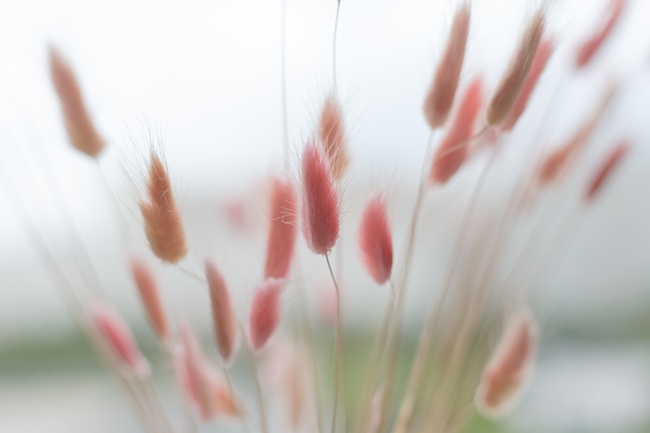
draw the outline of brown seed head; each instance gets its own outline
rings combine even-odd
[[[513,106],[521,90],[525,80],[528,74],[545,29],[545,13],[544,9],[540,9],[531,19],[517,49],[510,66],[497,89],[489,105],[486,119],[489,126],[498,126],[503,122]]]
[[[148,202],[140,202],[140,208],[144,223],[145,233],[152,252],[160,259],[166,262],[175,263],[184,258],[187,253],[187,248],[184,229],[179,211],[172,192],[170,179],[165,166],[156,153],[152,152],[151,157],[147,187]]]
[[[91,157],[96,157],[104,147],[104,142],[95,127],[85,105],[79,84],[71,67],[54,47],[49,48],[49,57],[51,80],[58,96],[63,115],[68,136],[73,147]]]
[[[438,67],[430,89],[425,98],[423,109],[426,118],[431,128],[435,129],[444,125],[452,107],[459,82],[464,60],[470,24],[471,11],[468,3],[464,2],[459,5],[453,21],[445,50]]]
[[[216,340],[219,351],[226,364],[230,364],[232,361],[236,352],[238,343],[238,336],[237,319],[232,304],[231,298],[224,278],[215,265],[211,260],[206,260],[205,267],[206,277],[210,292],[213,326]]]

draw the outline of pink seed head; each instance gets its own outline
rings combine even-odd
[[[317,254],[327,254],[335,244],[339,235],[339,206],[337,190],[331,172],[330,165],[322,150],[314,141],[310,141],[305,148],[302,158],[302,201],[303,231],[308,247]]]
[[[273,178],[271,186],[270,211],[270,224],[264,278],[287,278],[288,276],[294,252],[297,235],[297,210],[295,189],[292,183],[278,178]]]
[[[110,348],[119,360],[130,372],[139,377],[146,377],[150,372],[149,364],[140,351],[129,327],[119,314],[109,306],[104,304],[95,304],[90,311],[92,321]]]
[[[423,109],[426,118],[431,128],[435,129],[444,125],[452,107],[459,82],[464,60],[470,24],[471,10],[468,2],[462,2],[456,11],[444,53],[438,67],[430,89],[426,96]]]
[[[502,131],[511,131],[514,127],[525,110],[539,80],[554,50],[554,44],[552,40],[546,39],[541,42],[533,60],[530,70],[525,80],[520,93],[506,119],[502,127]]]
[[[567,143],[551,152],[543,158],[537,170],[537,181],[538,185],[545,185],[553,182],[557,182],[568,170],[573,162],[584,149],[596,130],[615,94],[617,87],[614,85],[607,89],[595,111],[576,132]]]
[[[280,297],[286,280],[271,278],[266,280],[256,289],[250,310],[249,325],[250,340],[253,350],[258,351],[263,347],[279,325],[281,312]]]
[[[604,43],[611,34],[616,25],[620,20],[628,1],[626,0],[611,0],[609,14],[601,27],[581,44],[577,52],[576,59],[576,67],[579,69],[584,68],[590,63]]]
[[[477,391],[475,401],[477,408],[482,414],[491,418],[497,418],[505,415],[512,406],[517,393],[522,387],[526,379],[530,376],[533,366],[533,362],[537,344],[537,332],[531,316],[527,311],[523,311],[513,318],[494,353],[484,369],[480,385]]]
[[[429,176],[429,182],[439,184],[446,183],[459,169],[467,157],[468,151],[469,140],[472,136],[474,128],[483,100],[483,88],[481,79],[477,78],[470,85],[464,95],[457,112],[454,121],[441,144],[434,156],[433,163]]]
[[[545,14],[545,10],[542,8],[531,18],[519,44],[518,48],[513,57],[511,63],[495,93],[488,107],[486,118],[488,125],[493,126],[499,126],[504,122],[506,117],[511,110],[522,88],[530,69],[537,50],[544,32],[546,19]]]
[[[585,198],[585,202],[591,202],[598,194],[602,190],[603,186],[611,177],[613,173],[620,165],[625,156],[629,153],[630,146],[627,141],[620,141],[610,152],[598,168],[591,180],[586,191]]]
[[[318,128],[319,137],[329,160],[334,178],[339,179],[343,177],[345,170],[349,166],[349,161],[342,110],[337,100],[334,95],[330,95],[325,102],[321,112]]]
[[[189,382],[190,395],[194,398],[200,410],[203,419],[211,419],[214,406],[214,396],[209,385],[209,375],[208,366],[199,342],[194,334],[189,324],[186,320],[182,320],[180,324],[180,333],[184,351],[184,365]]]
[[[205,272],[210,294],[213,324],[214,332],[218,349],[225,363],[230,365],[236,353],[238,344],[238,336],[237,319],[232,304],[231,297],[224,278],[212,260],[206,260],[205,265]]]
[[[371,277],[379,284],[383,284],[390,278],[392,269],[393,259],[393,249],[390,226],[388,219],[386,203],[383,196],[377,195],[367,204],[362,217],[359,232],[359,243],[362,259]]]
[[[168,318],[161,299],[159,289],[154,277],[150,269],[144,261],[136,257],[131,257],[131,271],[136,284],[149,322],[157,337],[162,341],[166,343],[170,341],[170,328]]]
[[[75,148],[91,157],[97,157],[104,147],[104,142],[95,127],[85,105],[79,84],[72,69],[55,47],[49,47],[49,58],[51,78],[53,85],[58,96],[61,108],[63,112],[66,129],[71,145]]]

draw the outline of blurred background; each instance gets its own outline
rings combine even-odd
[[[278,0],[208,1],[28,1],[0,3],[0,154],[11,182],[0,183],[0,432],[139,431],[135,418],[112,377],[102,369],[68,315],[24,227],[25,214],[12,203],[16,190],[42,237],[63,265],[73,270],[79,246],[70,242],[69,231],[74,224],[111,299],[129,320],[147,354],[156,358],[155,342],[142,313],[125,258],[134,251],[148,255],[138,210],[150,134],[165,154],[188,231],[191,253],[183,266],[200,273],[204,256],[214,257],[226,274],[243,318],[262,273],[265,244],[267,178],[282,168],[281,51],[282,2]],[[566,0],[554,2],[549,13],[549,32],[557,41],[557,49],[520,125],[508,140],[509,151],[495,168],[479,210],[487,215],[505,202],[534,138],[552,146],[565,141],[594,109],[606,84],[619,79],[621,88],[578,169],[551,199],[551,215],[561,215],[562,234],[544,247],[548,257],[531,288],[543,335],[537,374],[514,414],[498,425],[478,421],[474,431],[650,432],[650,146],[650,28],[650,1],[632,0],[616,29],[588,70],[577,72],[571,68],[576,45],[603,22],[607,0]],[[355,245],[360,209],[372,192],[387,191],[398,256],[414,198],[429,129],[420,110],[456,4],[451,0],[342,0],[338,44],[338,80],[350,147],[351,165],[343,193],[344,226],[340,247],[344,252],[343,284],[348,331],[362,338],[378,325],[389,288],[375,286],[362,269]],[[286,0],[286,67],[289,138],[294,175],[302,143],[312,134],[322,104],[332,88],[332,36],[336,4],[334,0]],[[477,158],[447,185],[426,195],[413,265],[414,272],[406,310],[406,349],[410,351],[448,263],[456,228],[484,158]],[[474,0],[471,33],[461,87],[480,73],[493,90],[537,1]],[[57,46],[74,67],[92,115],[108,146],[97,163],[69,147],[47,65],[47,46]],[[211,339],[206,288],[175,268],[161,265],[152,258],[168,307],[176,314],[186,314]],[[584,206],[576,195],[609,148],[623,137],[632,143],[633,149],[595,204]],[[324,264],[300,245],[314,322],[326,328],[326,307],[332,291]],[[537,230],[538,216],[525,214],[516,230]],[[112,195],[128,224],[126,242]],[[296,306],[296,297],[289,292],[283,300],[288,311]],[[163,396],[171,385],[160,378]]]

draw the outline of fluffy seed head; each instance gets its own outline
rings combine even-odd
[[[317,254],[327,254],[335,244],[339,235],[339,206],[337,190],[331,172],[330,165],[321,148],[312,141],[305,147],[302,158],[302,201],[303,231],[308,247]]]
[[[528,74],[545,29],[545,13],[544,9],[540,9],[531,19],[517,49],[510,66],[497,89],[489,105],[486,118],[488,125],[493,126],[497,126],[501,125],[512,108],[522,88],[524,82]]]
[[[61,108],[63,112],[66,129],[71,145],[75,148],[91,157],[95,157],[100,153],[104,146],[103,140],[96,129],[85,105],[79,84],[71,67],[54,47],[49,47],[49,59],[51,78],[53,85],[58,96]]]
[[[469,140],[472,136],[477,117],[482,105],[483,95],[482,80],[478,77],[471,84],[465,93],[461,101],[453,123],[435,154],[429,176],[429,182],[439,184],[446,183],[458,170],[467,157],[468,151]]]
[[[172,191],[170,179],[165,166],[157,154],[152,151],[147,184],[147,192],[148,202],[140,202],[140,208],[144,223],[145,233],[152,251],[159,259],[171,263],[176,263],[187,255],[187,248],[184,227]]]
[[[385,199],[382,195],[377,195],[367,204],[362,217],[359,232],[359,244],[363,261],[371,277],[379,284],[383,284],[390,278],[392,269],[393,259],[393,249],[390,226],[389,224]]]
[[[319,137],[329,160],[334,178],[339,180],[343,176],[345,171],[349,164],[349,159],[342,110],[334,95],[330,95],[326,100],[323,106],[320,117],[318,128]]]
[[[274,178],[271,185],[270,210],[270,224],[264,278],[287,278],[288,276],[294,252],[297,233],[297,210],[295,189],[292,183],[278,178]]]
[[[250,310],[249,325],[250,341],[253,349],[257,351],[263,347],[279,325],[281,312],[280,297],[286,280],[271,278],[265,281],[256,289]]]
[[[156,335],[162,342],[170,342],[170,328],[168,318],[161,299],[159,289],[155,279],[151,271],[144,261],[136,257],[132,257],[130,265],[132,274],[135,281],[149,322]]]
[[[480,384],[475,397],[475,402],[478,410],[485,416],[492,418],[497,418],[505,415],[512,406],[516,395],[532,371],[533,363],[537,342],[536,329],[532,318],[528,312],[524,311],[519,313],[510,323],[497,348],[484,369]]]
[[[230,294],[223,276],[219,271],[213,261],[206,259],[205,268],[206,277],[210,293],[213,325],[216,340],[219,351],[226,364],[231,363],[237,350],[238,342],[238,336],[237,319],[232,304]]]
[[[611,0],[609,14],[607,18],[600,29],[599,29],[581,44],[577,52],[576,59],[576,65],[579,69],[587,66],[612,32],[616,25],[620,20],[622,14],[628,2],[627,0]]]
[[[553,52],[554,44],[552,40],[548,39],[541,42],[537,50],[530,69],[519,94],[502,127],[502,131],[511,131],[525,110],[529,100],[532,95],[539,80]]]
[[[446,120],[452,107],[459,82],[464,60],[470,24],[471,11],[468,3],[464,2],[459,5],[455,14],[445,50],[435,74],[431,87],[425,99],[423,110],[428,123],[434,129],[442,126]]]
[[[150,372],[149,364],[140,351],[129,327],[119,314],[109,306],[104,304],[95,304],[90,311],[92,321],[110,348],[122,364],[132,373],[139,377],[146,377]]]
[[[598,168],[591,180],[586,191],[585,198],[587,202],[592,201],[602,189],[603,186],[620,164],[629,151],[630,147],[628,141],[621,141],[613,148],[602,163]]]

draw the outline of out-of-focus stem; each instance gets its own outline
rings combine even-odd
[[[407,386],[406,393],[399,411],[394,433],[403,433],[407,430],[410,423],[415,403],[415,397],[424,372],[425,362],[432,345],[434,332],[447,299],[460,257],[461,247],[465,240],[468,231],[468,227],[485,180],[496,157],[498,149],[494,149],[489,160],[483,169],[470,197],[469,205],[463,215],[460,226],[455,239],[451,265],[448,269],[442,289],[441,299],[438,300],[429,314],[425,325],[420,334]]]
[[[164,351],[171,368],[174,378],[174,382],[182,407],[185,419],[187,431],[193,433],[197,433],[198,429],[195,417],[194,417],[188,395],[184,392],[182,380],[182,373],[178,364],[174,356],[173,347],[171,343],[164,343]]]
[[[335,95],[338,94],[338,88],[337,65],[337,51],[338,29],[339,19],[341,0],[337,0],[337,2],[335,18],[333,34],[332,60],[333,74],[333,90]]]
[[[334,401],[332,417],[331,433],[335,433],[336,429],[337,416],[337,412],[340,398],[340,394],[345,392],[346,388],[345,355],[345,347],[343,331],[343,321],[341,307],[341,296],[340,289],[333,271],[328,254],[326,254],[325,258],[331,278],[336,290],[337,298],[337,311],[335,337],[334,354]],[[342,414],[344,430],[347,430],[346,419],[346,409],[344,403],[342,406]]]
[[[286,24],[287,0],[282,0],[281,7],[281,79],[281,99],[282,121],[283,153],[283,161],[284,171],[288,173],[289,167],[289,150],[288,127],[288,112],[287,89],[286,62]]]
[[[432,130],[428,138],[424,156],[422,164],[416,199],[408,228],[408,235],[404,251],[404,258],[403,267],[397,290],[392,290],[396,293],[397,299],[394,310],[389,313],[393,315],[393,320],[390,322],[388,334],[387,354],[389,358],[388,363],[385,396],[382,402],[382,409],[380,415],[380,421],[378,431],[380,433],[386,429],[388,420],[388,411],[391,401],[395,376],[395,369],[399,346],[401,318],[410,271],[410,267],[414,250],[415,235],[419,218],[420,210],[426,190],[427,179],[430,167],[429,168],[431,150],[435,135],[435,130]]]
[[[260,426],[262,433],[269,433],[268,417],[267,416],[263,393],[260,379],[260,375],[258,365],[258,359],[256,354],[251,351],[251,364],[253,369],[253,373],[257,396],[260,415]]]

